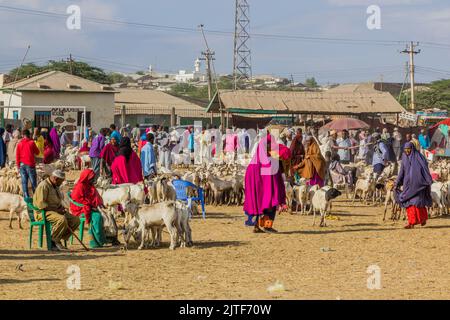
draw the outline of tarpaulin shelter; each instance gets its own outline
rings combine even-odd
[[[436,156],[450,157],[450,144],[449,135],[450,117],[440,122],[433,126],[429,130],[429,134],[431,138],[431,145],[437,145]]]

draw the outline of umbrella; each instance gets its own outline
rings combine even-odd
[[[322,127],[321,130],[332,130],[341,131],[346,130],[367,129],[371,127],[368,124],[363,121],[357,119],[351,118],[344,118],[340,119],[334,120]]]

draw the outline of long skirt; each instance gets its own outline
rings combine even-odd
[[[422,224],[428,220],[428,212],[426,208],[425,207],[421,208],[415,206],[411,206],[406,209],[409,225],[415,225]]]
[[[90,248],[95,248],[102,247],[106,242],[106,240],[103,228],[103,219],[102,215],[98,212],[93,211],[91,214],[91,220],[90,224],[89,233],[91,239],[89,243]]]
[[[308,185],[313,186],[318,184],[321,189],[324,185],[324,181],[315,170],[314,173],[313,178],[308,181]]]

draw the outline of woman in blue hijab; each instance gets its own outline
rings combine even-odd
[[[6,145],[4,141],[3,136],[5,132],[5,130],[4,128],[0,128],[0,168],[4,168],[6,163],[6,158],[7,150]]]
[[[431,189],[431,184],[433,183],[426,158],[418,151],[413,142],[407,142],[404,147],[404,153],[402,157],[402,162],[399,175],[396,182],[396,190],[395,194],[397,202],[404,208],[406,208],[408,219],[408,225],[404,228],[409,229],[414,228],[415,225],[419,224],[425,227],[428,216],[427,208],[432,206]],[[403,186],[403,190],[399,191],[401,186]]]

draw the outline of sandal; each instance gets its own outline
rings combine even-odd
[[[409,224],[403,228],[408,229],[413,229],[414,227],[414,225],[409,225]]]
[[[253,233],[263,233],[265,232],[258,227],[256,227],[253,229]]]

